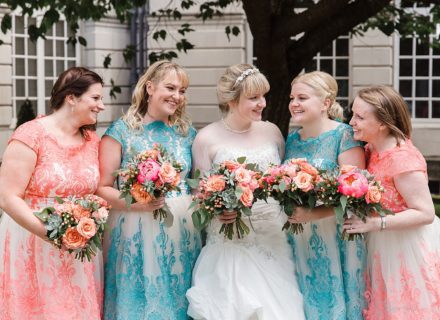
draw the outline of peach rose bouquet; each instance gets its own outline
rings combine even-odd
[[[195,209],[192,214],[194,226],[200,230],[206,227],[214,216],[223,214],[226,211],[236,211],[237,215],[236,222],[229,224],[223,224],[219,232],[224,234],[227,238],[232,239],[236,230],[238,238],[242,238],[250,232],[249,228],[242,219],[243,215],[250,216],[252,212],[251,208],[256,199],[253,192],[259,187],[258,179],[261,175],[255,164],[245,164],[245,157],[241,157],[234,161],[227,160],[219,164],[215,164],[211,170],[202,177],[200,177],[200,172],[196,171],[194,179],[187,179],[190,186],[197,189],[197,193],[193,196],[193,200],[190,209]]]
[[[120,198],[125,199],[127,206],[137,202],[143,203],[147,203],[156,198],[164,196],[171,191],[180,191],[179,182],[180,184],[180,173],[182,170],[182,165],[172,158],[162,145],[158,144],[154,144],[152,149],[147,150],[138,154],[128,163],[126,167],[117,171],[116,174],[122,177],[123,182],[120,186]],[[154,219],[165,220],[172,215],[166,205],[164,207],[153,211]]]
[[[102,250],[102,240],[110,207],[104,199],[94,195],[87,195],[83,197],[67,199],[56,198],[57,203],[52,207],[46,207],[42,211],[34,213],[45,225],[48,240],[57,248],[64,248],[70,253],[75,253],[75,258],[83,262],[86,257],[89,262],[98,250]]]
[[[277,166],[270,166],[263,175],[260,181],[261,189],[257,196],[258,198],[266,200],[268,197],[272,197],[279,202],[283,208],[285,213],[290,217],[294,213],[294,209],[299,206],[310,208],[314,208],[316,201],[315,187],[321,180],[319,172],[315,167],[308,163],[306,159],[300,158],[295,159],[291,159],[284,164]],[[304,229],[302,224],[299,223],[293,224],[288,221],[283,226],[282,230],[287,230],[296,234],[302,233]]]
[[[380,202],[383,194],[385,190],[378,180],[377,182],[367,170],[362,170],[353,166],[343,166],[333,172],[322,173],[322,180],[317,187],[317,197],[319,202],[328,207],[334,207],[337,220],[340,223],[354,214],[364,221],[366,217],[375,214],[383,216],[392,212],[383,208]],[[340,236],[345,240],[353,240],[358,237],[362,237],[362,234],[348,234],[344,232]]]

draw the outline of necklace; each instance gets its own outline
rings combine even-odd
[[[251,130],[252,124],[249,128],[242,130],[236,130],[230,127],[226,122],[224,118],[221,118],[222,123],[225,129],[231,132],[238,134],[242,134],[247,132]]]

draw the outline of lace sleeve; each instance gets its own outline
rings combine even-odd
[[[419,150],[414,147],[411,143],[407,143],[407,146],[398,149],[394,152],[390,153],[386,160],[387,162],[389,161],[388,165],[389,175],[393,177],[403,173],[415,171],[423,171],[426,175],[427,169],[427,165],[425,160]]]
[[[23,124],[17,128],[8,142],[9,143],[14,140],[20,141],[32,149],[37,154],[40,147],[40,144],[42,140],[42,135],[44,135],[44,129],[40,123],[36,120],[32,120]]]
[[[124,132],[126,129],[126,125],[122,119],[118,119],[111,124],[105,132],[104,135],[106,135],[112,138],[122,145],[123,145],[123,142]]]
[[[197,169],[202,173],[207,171],[211,169],[212,161],[209,155],[209,137],[205,131],[201,130],[196,136],[193,143],[192,148],[192,176]]]
[[[342,133],[341,140],[339,148],[340,148],[339,154],[344,152],[355,147],[359,147],[362,146],[362,142],[353,139],[353,130],[351,126],[345,124],[341,124],[342,128]]]

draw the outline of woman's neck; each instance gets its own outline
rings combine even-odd
[[[165,123],[165,124],[169,125],[169,120],[167,115],[162,115],[157,112],[156,112],[153,110],[147,110],[147,111],[143,118],[143,122],[146,124],[151,123],[156,121],[160,121]]]
[[[56,111],[47,117],[52,122],[52,127],[57,131],[67,136],[75,136],[79,134],[79,130],[81,126],[76,120],[70,109],[67,107],[62,107]]]
[[[374,150],[379,153],[389,150],[393,149],[398,143],[397,138],[389,134],[385,135],[377,138],[373,141],[375,142],[369,142]]]
[[[251,120],[243,119],[241,116],[229,113],[227,113],[222,119],[223,126],[229,131],[236,133],[244,133],[250,131],[252,127],[253,121]]]
[[[313,122],[310,122],[302,126],[300,134],[302,139],[313,138],[315,138],[319,136],[325,132],[330,130],[333,129],[334,125],[333,121],[331,119],[327,118],[320,118]]]

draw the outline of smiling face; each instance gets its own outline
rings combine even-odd
[[[234,117],[240,117],[244,121],[258,121],[262,120],[262,113],[266,105],[266,101],[264,93],[252,93],[254,94],[246,95],[242,94],[239,99],[238,103],[230,102],[230,110],[234,115]]]
[[[185,94],[187,87],[183,85],[182,80],[178,77],[177,73],[174,71],[168,73],[165,77],[156,84],[150,81],[146,84],[149,97],[148,108],[148,114],[158,120],[166,121],[168,117],[173,115],[180,106],[183,105],[185,98]]]
[[[296,82],[292,86],[290,97],[289,110],[292,116],[292,120],[296,123],[302,125],[313,122],[319,119],[324,116],[327,116],[327,112],[329,101],[329,99],[324,99],[318,95],[314,89],[308,85],[300,82]]]
[[[99,112],[105,109],[105,107],[102,101],[103,95],[103,87],[100,83],[96,83],[89,86],[88,90],[78,97],[71,96],[71,99],[73,99],[74,107],[74,112],[78,115],[80,124],[81,126],[86,125],[92,125],[96,123]]]
[[[350,120],[350,124],[353,128],[354,134],[354,139],[364,141],[370,143],[374,141],[379,137],[384,134],[387,127],[378,120],[375,114],[375,108],[371,105],[360,98],[356,97],[353,103],[352,109],[353,113],[352,119]]]

